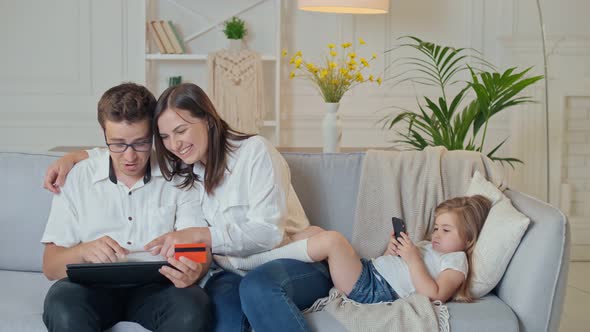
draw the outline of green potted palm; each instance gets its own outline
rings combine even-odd
[[[507,140],[507,138],[485,152],[484,148],[489,121],[495,115],[513,106],[534,102],[530,96],[520,96],[524,89],[541,80],[544,76],[526,76],[531,68],[520,71],[515,68],[510,68],[502,72],[497,72],[493,66],[482,58],[473,49],[455,48],[424,41],[414,36],[401,37],[402,44],[386,52],[394,52],[401,49],[411,49],[417,52],[418,56],[399,57],[393,65],[401,72],[388,77],[394,86],[407,81],[415,84],[433,86],[439,89],[441,94],[436,100],[424,96],[422,102],[418,101],[418,112],[396,107],[397,112],[389,114],[382,119],[385,128],[396,130],[400,138],[393,141],[408,149],[421,150],[428,146],[444,146],[449,150],[468,150],[482,152],[493,160],[505,162],[514,167],[513,163],[523,163],[519,159],[511,157],[499,157],[495,154]],[[452,91],[459,91],[453,96],[449,95],[452,86],[462,85]],[[461,80],[459,76],[467,74],[468,79]],[[474,95],[473,99],[467,100],[471,91]]]

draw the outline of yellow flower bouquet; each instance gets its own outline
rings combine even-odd
[[[301,51],[297,51],[290,59],[289,64],[294,67],[290,74],[290,79],[298,77],[312,81],[322,96],[325,102],[332,103],[337,103],[347,91],[360,84],[368,82],[373,82],[380,85],[382,81],[381,77],[376,78],[372,75],[364,72],[370,67],[370,63],[376,59],[377,55],[374,52],[369,59],[362,57],[357,58],[357,54],[351,49],[352,43],[348,42],[341,44],[340,51],[335,44],[328,44],[328,54],[325,58],[325,62],[323,66],[319,66],[309,61],[305,60]],[[363,39],[359,39],[359,47],[366,44]],[[286,50],[283,50],[282,56],[287,56]]]

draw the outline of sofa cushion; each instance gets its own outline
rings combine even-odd
[[[494,331],[511,332],[519,331],[519,323],[517,317],[508,305],[507,305],[495,295],[488,295],[472,303],[465,303],[451,302],[447,303],[450,315],[450,331],[456,332],[463,331],[467,331],[490,332]]]
[[[42,188],[43,178],[48,165],[57,159],[57,155],[30,154],[24,153],[0,152],[0,165],[2,165],[0,175],[0,182],[3,186],[0,190],[0,232],[3,236],[2,248],[10,248],[11,250],[0,250],[0,269],[28,271],[41,271],[42,265],[42,254],[44,248],[40,241],[50,210],[52,194],[46,190]]]
[[[514,208],[509,198],[505,196],[491,183],[486,180],[480,173],[476,171],[467,191],[468,196],[479,194],[489,199],[493,205],[484,224],[473,252],[473,266],[469,266],[472,271],[470,292],[476,298],[482,297],[491,291],[500,281],[530,222],[529,218],[524,215]]]
[[[2,296],[0,296],[0,331],[10,331],[45,332],[47,331],[42,320],[43,306],[45,296],[53,282],[46,279],[42,273],[30,272],[10,271],[0,270],[0,283],[2,291]],[[341,325],[328,314],[323,312],[306,314],[305,317],[314,331],[341,331]],[[106,332],[150,332],[138,324],[131,322],[119,322]]]
[[[0,331],[9,331],[46,332],[47,330],[42,319],[43,307],[45,296],[53,282],[46,279],[42,273],[32,272],[10,271],[0,270],[0,284],[2,289],[0,299]],[[106,332],[150,332],[139,324],[131,322],[119,322]]]
[[[316,332],[345,331],[345,329],[332,315],[327,312],[323,311],[304,314],[307,321],[312,331]]]
[[[481,195],[489,199],[493,206],[505,197],[499,188],[492,183],[487,180],[479,171],[475,171],[471,180],[467,191],[465,196]]]
[[[505,198],[492,207],[487,218],[473,252],[473,277],[470,291],[476,298],[484,296],[492,290],[500,281],[530,222],[530,219],[515,209],[508,198]]]
[[[518,331],[519,327],[518,319],[511,309],[495,295],[489,295],[473,303],[465,303],[451,302],[447,303],[450,316],[449,322],[451,331],[456,332],[465,332],[472,331],[476,328],[478,332],[497,331],[507,332]],[[307,314],[305,316],[313,331],[343,331],[344,329],[341,324],[337,321],[328,313],[323,311]]]
[[[330,154],[282,153],[290,167],[291,181],[310,223],[326,229],[338,231],[351,241],[356,206],[356,202],[361,169],[364,153]]]
[[[47,280],[42,273],[32,272],[23,272],[0,270],[0,285],[2,285],[2,296],[0,296],[0,321],[4,324],[10,321],[22,320],[22,316],[29,316],[40,315],[43,311],[43,304],[45,295],[54,282]],[[40,325],[44,326],[42,322],[39,317]],[[19,329],[14,330],[19,332]]]

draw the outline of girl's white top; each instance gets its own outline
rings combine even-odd
[[[410,273],[407,265],[401,257],[396,256],[386,255],[373,259],[372,262],[376,269],[401,298],[407,297],[416,291],[411,279]],[[447,269],[452,269],[462,272],[466,278],[468,270],[468,262],[466,254],[462,251],[443,254],[434,251],[430,241],[422,241],[417,244],[421,252],[426,267],[431,277],[435,280],[441,272]]]

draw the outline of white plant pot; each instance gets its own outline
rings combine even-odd
[[[331,153],[340,152],[340,146],[342,134],[342,127],[340,118],[338,114],[339,103],[325,103],[325,114],[324,118],[322,122],[323,146],[323,153]]]
[[[242,39],[228,39],[229,41],[228,49],[232,51],[240,51],[246,48],[245,45],[244,40]]]

